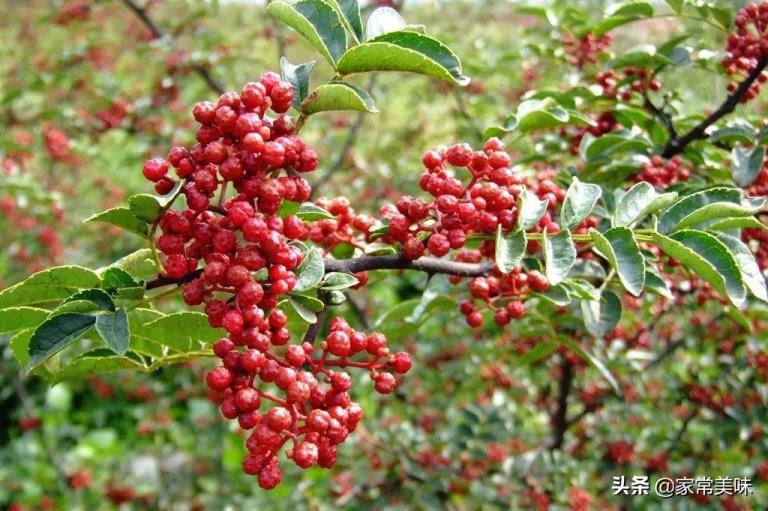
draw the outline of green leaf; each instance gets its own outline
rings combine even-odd
[[[297,65],[291,64],[285,57],[281,57],[280,63],[281,65],[281,74],[283,79],[292,85],[294,92],[292,101],[292,105],[296,110],[300,110],[300,106],[303,100],[308,96],[309,92],[310,77],[312,68],[316,62],[314,60]]]
[[[137,194],[132,196],[128,199],[130,210],[133,215],[142,221],[149,223],[154,222],[159,216],[163,208],[158,197],[150,194]]]
[[[507,116],[505,120],[505,126],[500,129],[504,131],[518,130],[523,133],[567,125],[592,125],[593,121],[574,110],[564,108],[551,97],[542,100],[532,99],[524,101],[519,105],[516,114]]]
[[[66,298],[78,289],[98,287],[100,281],[98,276],[92,270],[77,266],[61,266],[52,268],[33,274],[25,280],[0,292],[0,309],[12,306],[33,304],[61,300]]]
[[[30,340],[28,350],[30,358],[30,370],[36,367],[52,356],[60,351],[73,342],[81,337],[92,328],[96,321],[94,316],[76,313],[64,313],[51,317],[36,328]]]
[[[645,284],[644,288],[649,291],[669,299],[674,299],[674,295],[672,293],[668,283],[649,266],[646,269]]]
[[[633,233],[629,228],[621,226],[609,229],[602,234],[594,229],[590,229],[590,235],[595,246],[616,271],[619,278],[626,290],[634,296],[638,296],[642,293],[645,281],[645,261],[638,244],[634,237]]]
[[[344,290],[356,286],[360,281],[354,276],[347,273],[331,272],[326,274],[321,284],[321,289],[328,290]]]
[[[324,209],[310,202],[306,202],[301,205],[295,215],[301,219],[308,222],[325,219],[334,219],[335,217],[330,213]]]
[[[562,230],[553,236],[545,232],[543,238],[543,250],[545,262],[545,273],[551,285],[555,285],[559,283],[567,276],[575,261],[576,257],[576,250],[572,240],[570,231],[566,230]]]
[[[563,284],[569,292],[569,294],[583,300],[599,300],[600,294],[598,289],[593,284],[586,280],[569,278]]]
[[[364,36],[360,8],[357,0],[331,0],[330,2],[337,10],[348,25],[357,41],[362,41]]]
[[[82,290],[72,295],[63,301],[62,304],[77,301],[87,301],[93,303],[103,310],[112,311],[116,309],[113,301],[109,294],[101,289],[94,288],[92,289],[88,289]]]
[[[599,137],[588,139],[584,146],[580,148],[580,155],[586,161],[592,161],[601,158],[605,158],[620,152],[637,151],[643,151],[648,149],[652,146],[649,141],[628,130],[619,131],[608,133]]]
[[[282,0],[273,0],[267,6],[268,13],[293,29],[324,56],[335,69],[337,62],[347,49],[347,35],[338,12],[326,0],[302,0],[293,4]]]
[[[540,297],[558,306],[565,306],[571,303],[571,298],[566,286],[562,284],[552,286],[544,293],[536,294]]]
[[[299,303],[308,309],[314,312],[318,312],[322,310],[325,306],[324,302],[314,297],[301,294],[297,293],[291,293],[290,295],[293,300]]]
[[[297,281],[294,290],[298,292],[305,291],[314,288],[319,284],[323,277],[325,272],[323,258],[317,248],[313,247],[306,253],[302,262],[297,269]]]
[[[763,166],[765,159],[765,147],[760,147],[744,148],[737,146],[732,149],[731,157],[733,180],[741,187],[746,187],[754,182]]]
[[[602,192],[601,188],[597,185],[586,183],[582,183],[577,177],[573,177],[573,180],[567,191],[562,206],[560,217],[560,224],[563,229],[570,230],[578,226],[592,211]]]
[[[728,126],[730,127],[721,128],[716,130],[709,136],[707,140],[712,143],[719,142],[737,143],[749,145],[754,144],[756,135],[755,131],[751,127],[743,126]]]
[[[525,231],[534,227],[544,215],[547,209],[549,200],[541,200],[533,193],[524,188],[518,199],[517,203],[518,211],[518,228]]]
[[[310,309],[303,304],[296,300],[291,297],[289,297],[288,301],[291,306],[298,316],[306,323],[313,324],[317,322],[317,315]]]
[[[587,331],[593,336],[599,338],[605,337],[617,325],[620,318],[622,308],[620,299],[612,292],[608,290],[603,290],[598,300],[583,300],[581,303],[581,309]]]
[[[450,49],[439,41],[423,34],[409,31],[397,31],[380,35],[369,41],[349,49],[339,60],[337,70],[343,75],[375,71],[397,71],[410,72],[432,76],[444,80],[453,82],[463,86],[469,84],[469,78],[462,75],[460,61]]]
[[[313,91],[302,103],[300,108],[301,112],[307,115],[311,115],[319,112],[328,111],[348,110],[372,113],[377,113],[378,110],[368,92],[356,85],[349,82],[341,81],[337,81],[322,85]]]
[[[639,222],[648,215],[656,212],[668,206],[677,199],[677,192],[671,192],[661,194],[657,193],[652,185],[646,182],[641,182],[634,185],[622,196],[617,205],[613,218],[613,225],[618,226],[630,226]]]
[[[757,198],[751,199],[745,198],[741,204],[726,202],[718,202],[709,204],[694,211],[679,221],[673,230],[679,230],[696,226],[708,227],[709,223],[715,220],[743,217],[751,217],[762,209],[766,202],[764,198]]]
[[[767,227],[757,219],[751,216],[747,217],[728,218],[716,221],[707,226],[707,230],[712,231],[722,231],[734,229],[750,228],[755,229],[763,229]]]
[[[630,49],[608,63],[608,67],[615,69],[630,67],[646,68],[674,64],[674,61],[670,60],[666,55],[658,52],[655,46],[647,44],[643,44]]]
[[[115,291],[119,289],[139,287],[143,286],[142,282],[137,280],[127,271],[118,267],[110,267],[103,273],[101,286],[104,290],[111,291]]]
[[[127,356],[117,356],[109,350],[101,349],[98,349],[89,351],[74,359],[54,374],[53,383],[74,379],[94,374],[104,374],[124,370],[143,371],[147,369],[138,359]]]
[[[129,208],[121,207],[115,207],[96,214],[84,220],[83,223],[96,222],[106,223],[117,226],[128,231],[142,236],[147,238],[148,232],[148,226],[146,222],[135,215]]]
[[[768,301],[768,292],[766,289],[766,281],[756,261],[754,256],[746,244],[737,238],[721,233],[716,236],[730,251],[734,256],[741,272],[741,275],[747,288],[754,296],[763,301]]]
[[[48,310],[30,307],[14,307],[0,310],[0,334],[4,334],[36,327],[46,319],[50,313]]]
[[[96,270],[96,274],[103,275],[112,268],[119,268],[138,278],[147,278],[157,274],[157,269],[154,263],[151,252],[149,248],[141,249],[127,255],[110,265]]]
[[[742,203],[743,193],[741,190],[735,188],[717,187],[697,192],[682,198],[673,204],[662,213],[659,218],[658,227],[659,232],[665,234],[671,232],[678,224],[682,220],[690,214],[703,207],[716,202],[729,202],[737,204]]]
[[[526,367],[549,356],[556,351],[559,346],[558,342],[550,341],[542,341],[537,343],[534,347],[529,350],[524,354],[514,360],[514,367]]]
[[[525,232],[521,230],[517,230],[511,233],[504,233],[500,224],[497,230],[495,242],[495,262],[500,271],[505,274],[509,273],[519,265],[526,251],[527,243]]]
[[[568,276],[570,278],[590,278],[603,280],[606,276],[606,272],[601,263],[596,260],[588,259],[577,259]]]
[[[109,314],[101,314],[97,316],[95,326],[97,331],[110,350],[120,355],[124,355],[128,349],[130,337],[130,331],[126,312],[124,308],[119,308],[115,313]]]
[[[34,331],[33,329],[26,329],[28,330],[23,330],[17,333],[8,341],[12,352],[21,367],[26,367],[29,363],[29,356],[28,349],[29,343]]]
[[[205,343],[213,343],[223,335],[223,330],[211,327],[206,315],[200,312],[184,311],[161,316],[146,323],[138,331],[134,331],[134,335],[139,335],[166,345],[164,337],[171,336],[177,338],[181,336]]]
[[[642,2],[632,2],[621,5],[609,12],[610,16],[615,16],[641,18],[653,16],[654,12],[653,6],[649,3],[640,1]]]
[[[745,301],[746,293],[740,270],[734,256],[723,243],[713,236],[702,231],[684,230],[675,233],[668,237],[656,232],[652,233],[655,243],[668,255],[678,260],[696,275],[711,284],[713,288],[723,295],[728,297],[735,306],[739,307]]]
[[[369,40],[386,33],[404,30],[406,27],[406,23],[399,13],[394,9],[390,7],[380,7],[372,12],[368,19],[364,37]]]

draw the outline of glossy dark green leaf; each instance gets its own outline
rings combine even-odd
[[[300,107],[301,112],[308,116],[318,112],[347,110],[374,113],[379,112],[368,92],[356,85],[349,82],[341,81],[337,81],[322,85],[315,89],[302,103]]]
[[[669,207],[659,216],[658,229],[662,234],[670,233],[685,217],[710,204],[721,202],[728,202],[736,204],[741,204],[743,196],[743,192],[737,188],[717,187],[687,195],[680,199]]]
[[[0,291],[0,309],[13,306],[34,304],[65,299],[74,292],[79,289],[98,287],[101,279],[92,270],[77,266],[60,266],[41,271],[32,275],[25,280],[17,284]]]
[[[93,288],[79,291],[65,299],[63,303],[66,303],[76,301],[87,301],[92,303],[104,310],[111,311],[115,311],[115,305],[110,295],[102,289]]]
[[[324,261],[322,256],[316,247],[312,247],[307,253],[296,271],[297,275],[297,281],[294,290],[298,292],[305,291],[316,287],[320,282],[325,274]]]
[[[701,231],[689,230],[683,230],[675,233],[668,237],[658,233],[653,233],[654,241],[666,254],[675,258],[696,275],[711,284],[715,290],[727,297],[737,307],[742,305],[746,297],[746,291],[739,267],[734,256],[722,242],[710,234]]]
[[[357,0],[332,0],[330,3],[336,7],[348,25],[357,41],[362,41],[364,36],[360,7]]]
[[[592,229],[590,233],[595,247],[615,270],[622,284],[628,292],[635,296],[639,296],[642,293],[645,281],[645,261],[632,231],[626,227],[621,226],[612,228],[602,233]]]
[[[130,330],[127,315],[125,309],[120,308],[113,313],[105,313],[97,316],[95,326],[98,333],[110,350],[120,355],[124,355],[128,349],[130,338]]]
[[[320,287],[325,290],[344,290],[356,286],[360,281],[354,276],[347,273],[331,272],[326,274],[321,283]]]
[[[375,71],[398,71],[418,73],[431,76],[462,85],[469,84],[469,78],[463,75],[459,59],[449,48],[439,41],[423,34],[409,31],[398,31],[383,34],[350,49],[340,58],[337,69],[343,75]]]
[[[677,193],[671,192],[661,194],[657,193],[652,185],[646,182],[641,182],[634,185],[622,196],[617,205],[613,217],[613,225],[618,226],[630,226],[643,220],[647,215],[652,214],[668,206],[677,199]]]
[[[149,228],[146,221],[136,216],[129,208],[123,207],[115,207],[96,214],[84,220],[83,223],[96,222],[106,223],[117,226],[127,231],[147,237]]]
[[[278,20],[294,29],[297,33],[320,52],[327,60],[334,67],[347,48],[347,35],[342,21],[339,14],[333,6],[324,0],[302,0],[294,3],[290,3],[283,0],[274,0],[268,4],[267,11]]]
[[[65,313],[51,317],[37,327],[31,337],[28,348],[30,359],[30,370],[39,365],[81,337],[93,327],[96,321],[94,316],[76,313]]]
[[[310,77],[315,61],[310,61],[296,65],[291,64],[285,57],[281,57],[281,74],[283,79],[292,85],[294,92],[292,104],[295,109],[299,110],[302,102],[309,94]]]
[[[740,239],[721,233],[716,236],[722,243],[726,245],[735,258],[739,268],[746,287],[757,298],[764,301],[768,301],[768,292],[766,289],[766,280],[761,271],[753,254],[747,245],[740,240]]]

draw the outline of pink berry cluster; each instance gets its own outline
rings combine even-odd
[[[327,338],[318,349],[308,342],[292,342],[286,314],[277,307],[280,298],[295,289],[303,253],[296,241],[311,239],[331,245],[349,238],[349,229],[367,230],[372,222],[352,212],[346,199],[321,201],[337,219],[320,221],[310,226],[295,215],[277,216],[283,201],[305,202],[312,190],[301,174],[315,170],[318,157],[295,132],[295,124],[285,113],[291,105],[293,88],[273,73],[265,73],[258,82],[247,83],[240,93],[225,92],[216,103],[202,102],[194,106],[193,116],[200,125],[193,148],[173,147],[166,159],[156,158],[146,162],[142,171],[160,194],[177,189],[186,197],[185,210],[167,209],[157,223],[161,233],[154,242],[164,259],[164,276],[184,284],[183,299],[189,306],[203,305],[211,326],[223,328],[229,336],[214,343],[214,353],[223,363],[205,376],[208,387],[217,394],[224,417],[237,420],[242,430],[253,430],[246,443],[249,453],[242,463],[244,472],[257,476],[261,488],[273,489],[283,477],[277,455],[288,440],[294,443],[287,455],[300,467],[335,465],[337,445],[344,441],[362,417],[362,408],[350,400],[351,376],[334,368],[356,367],[368,370],[378,393],[391,393],[399,383],[393,373],[406,373],[412,364],[408,353],[390,353],[385,336],[379,333],[368,335],[354,330],[341,318],[333,318]],[[167,174],[173,166],[178,181]],[[271,385],[281,392],[264,390]],[[266,411],[262,401],[273,405]],[[266,115],[271,108],[277,118]]]
[[[759,4],[748,4],[740,10],[735,19],[736,32],[729,35],[726,42],[726,56],[722,59],[722,64],[727,74],[736,77],[744,77],[754,70],[760,60],[768,59],[768,35],[766,31],[768,27],[768,2]],[[768,75],[764,71],[741,99],[743,103],[757,96],[760,92],[761,84],[768,80]],[[733,82],[728,85],[728,89],[731,93],[736,90],[737,84]]]
[[[293,446],[285,453],[298,467],[307,468],[316,465],[326,468],[333,467],[337,459],[337,448],[357,426],[363,415],[363,409],[350,399],[351,375],[338,369],[353,367],[368,370],[376,391],[382,394],[392,393],[399,383],[394,373],[405,374],[412,366],[410,355],[404,352],[390,353],[385,336],[380,333],[366,334],[351,328],[343,318],[335,317],[330,321],[328,337],[317,347],[307,342],[289,344],[280,340],[280,344],[259,333],[253,342],[243,343],[244,339],[233,336],[219,340],[214,345],[214,351],[223,364],[207,374],[206,381],[211,390],[220,393],[222,415],[228,419],[237,419],[242,430],[253,430],[245,442],[249,453],[241,464],[245,473],[258,476],[259,487],[272,490],[281,480],[282,476],[278,455],[283,446],[291,440]],[[264,322],[283,328],[285,316],[274,308]],[[263,389],[272,384],[282,392],[283,397]]]
[[[684,167],[682,159],[677,156],[665,161],[661,156],[653,155],[649,162],[645,164],[641,170],[635,177],[635,181],[639,182],[644,181],[658,187],[665,188],[673,184],[683,181],[687,181],[690,177],[690,170]]]
[[[595,64],[599,53],[605,51],[612,41],[612,37],[608,34],[597,36],[594,34],[588,33],[580,37],[567,33],[561,37],[561,42],[564,46],[566,53],[569,57],[571,65],[581,68],[588,64]]]

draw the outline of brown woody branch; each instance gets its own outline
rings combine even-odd
[[[755,67],[749,74],[739,85],[735,91],[727,98],[721,106],[700,123],[682,136],[671,138],[661,155],[666,158],[670,158],[684,151],[689,144],[694,141],[707,138],[706,129],[728,114],[732,113],[751,87],[768,65],[768,58],[764,57],[760,59]]]
[[[354,273],[375,270],[417,270],[432,274],[444,274],[465,277],[475,277],[485,275],[492,271],[495,266],[495,262],[480,263],[476,264],[451,261],[426,256],[416,260],[408,260],[401,254],[394,255],[364,256],[341,260],[325,258],[325,272]],[[177,279],[161,276],[147,282],[145,289],[149,290],[172,285],[181,285],[192,281],[202,274],[202,269],[187,273],[184,277]]]
[[[163,38],[167,35],[151,17],[146,9],[133,0],[123,0],[123,2],[137,17],[150,32],[155,39]],[[192,64],[191,69],[195,71],[206,83],[210,88],[219,94],[223,94],[225,90],[224,86],[215,78],[213,77],[208,68],[200,64]]]
[[[557,407],[552,418],[552,436],[547,445],[548,450],[556,450],[561,448],[565,438],[565,434],[570,424],[567,418],[568,400],[573,384],[573,367],[566,356],[564,354],[560,368],[561,370],[559,385],[559,390],[557,398]]]

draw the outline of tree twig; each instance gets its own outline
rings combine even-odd
[[[124,5],[133,12],[150,32],[155,39],[159,39],[168,36],[151,17],[145,7],[140,6],[135,0],[122,0]],[[206,83],[210,88],[220,94],[225,93],[225,88],[210,72],[209,68],[197,63],[195,63],[190,66]]]
[[[768,58],[764,57],[760,59],[755,67],[749,74],[739,85],[735,91],[727,98],[721,106],[700,123],[685,134],[680,137],[675,137],[670,140],[662,153],[662,157],[670,158],[684,151],[689,144],[694,141],[703,139],[707,137],[705,130],[725,116],[733,112],[752,85],[759,77],[768,64]]]
[[[570,424],[567,419],[568,399],[572,389],[573,383],[573,366],[564,354],[560,368],[561,371],[559,385],[559,390],[557,398],[557,407],[552,418],[552,436],[547,445],[548,450],[556,450],[561,448],[565,438],[565,434]]]

